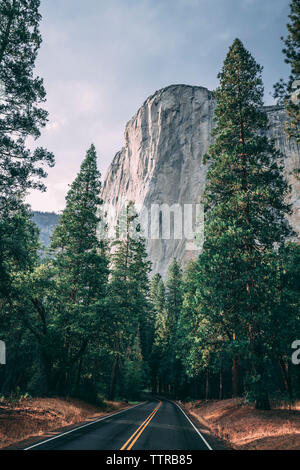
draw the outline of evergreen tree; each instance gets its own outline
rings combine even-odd
[[[187,375],[191,377],[195,377],[200,374],[202,370],[206,368],[208,364],[204,357],[208,355],[203,352],[207,349],[208,337],[212,331],[214,335],[214,328],[201,313],[201,305],[198,298],[197,291],[199,284],[199,272],[198,262],[190,262],[184,274],[183,303],[179,316],[178,323],[178,333],[176,349],[177,356],[183,364]]]
[[[160,373],[160,368],[167,344],[167,330],[166,323],[167,315],[165,307],[165,286],[160,274],[155,274],[152,279],[150,287],[150,300],[152,308],[152,324],[153,332],[152,339],[151,362],[152,384],[152,390],[158,392],[162,391],[163,378]]]
[[[148,360],[149,348],[147,340],[147,329],[149,306],[148,296],[149,294],[148,275],[151,269],[147,256],[144,239],[141,234],[141,230],[134,204],[130,202],[126,207],[119,221],[118,234],[119,238],[113,242],[112,250],[111,277],[109,290],[110,308],[110,334],[112,363],[111,368],[111,377],[109,391],[109,399],[114,398],[122,363],[127,356],[139,329],[140,333],[142,354]]]
[[[47,175],[43,169],[43,163],[53,165],[54,160],[52,154],[41,148],[31,151],[26,148],[26,140],[29,136],[36,139],[40,136],[40,129],[46,125],[48,113],[38,105],[45,100],[45,92],[42,79],[33,75],[37,53],[41,43],[41,36],[39,32],[39,23],[41,19],[39,12],[40,0],[1,0],[0,5],[0,83],[1,87],[0,108],[0,167],[1,171],[0,186],[0,210],[10,202],[14,207],[14,201],[24,195],[24,191],[29,188],[45,189],[39,180]]]
[[[132,400],[138,400],[141,392],[143,388],[145,379],[144,360],[141,349],[139,330],[132,346],[125,360],[124,369],[124,393],[126,397]]]
[[[274,298],[273,316],[272,323],[272,353],[274,357],[274,363],[277,364],[282,379],[280,387],[289,400],[293,400],[300,389],[299,373],[297,382],[297,368],[291,364],[291,345],[296,337],[296,332],[300,332],[300,247],[298,243],[290,242],[280,249],[279,256],[275,258],[277,275],[274,281],[276,288],[277,294]]]
[[[216,126],[214,130],[215,142],[210,148],[208,157],[211,161],[204,198],[206,217],[204,251],[200,257],[201,299],[201,308],[211,323],[220,324],[232,344],[233,356],[235,360],[234,376],[238,360],[237,353],[248,355],[251,365],[250,381],[257,408],[269,408],[268,392],[269,386],[268,368],[270,360],[269,332],[272,327],[272,312],[271,307],[274,294],[272,263],[275,245],[280,247],[291,233],[286,219],[291,207],[285,202],[289,192],[289,188],[283,177],[282,157],[264,133],[268,125],[266,113],[262,110],[263,100],[263,86],[261,76],[262,69],[244,47],[240,40],[236,39],[230,48],[219,77],[220,85],[216,92],[217,104],[215,112]]]
[[[288,82],[286,84],[282,79],[274,86],[275,90],[274,97],[279,99],[279,103],[284,103],[286,108],[289,119],[286,124],[285,129],[289,137],[293,137],[300,143],[300,69],[300,0],[292,0],[290,4],[290,13],[289,17],[290,21],[287,26],[288,32],[286,39],[281,38],[284,42],[285,46],[282,52],[285,54],[285,62],[290,65],[290,74]],[[293,99],[292,93],[295,94]]]
[[[39,248],[38,231],[31,219],[31,213],[28,207],[19,203],[13,214],[9,210],[0,226],[0,325],[1,339],[7,343],[7,366],[0,372],[0,389],[3,394],[8,394],[15,391],[17,387],[21,390],[26,390],[27,381],[30,377],[31,367],[35,359],[35,351],[32,335],[25,324],[25,317],[32,293],[28,284],[24,282],[24,278],[31,275],[38,263],[38,257],[37,253]]]
[[[152,321],[154,329],[153,339],[155,346],[159,347],[164,345],[166,341],[165,335],[167,326],[166,295],[166,291],[164,283],[160,274],[155,274],[151,282],[150,291],[150,300],[152,307],[152,313],[153,319]]]
[[[170,332],[176,328],[179,316],[182,306],[182,270],[180,262],[174,258],[171,263],[168,270],[168,275],[166,283],[166,307],[168,318],[168,327]]]
[[[66,206],[54,231],[51,244],[54,256],[54,266],[56,271],[57,313],[55,317],[55,324],[62,337],[63,349],[62,357],[59,367],[59,385],[62,390],[74,388],[72,372],[76,365],[78,374],[80,375],[81,360],[92,342],[100,342],[102,330],[106,327],[107,318],[106,304],[108,271],[108,263],[106,251],[106,242],[98,239],[97,228],[100,221],[98,209],[102,202],[99,196],[101,187],[100,174],[97,168],[97,156],[93,144],[88,151],[77,176],[71,186],[66,199]]]
[[[45,92],[41,78],[33,76],[37,53],[41,43],[39,28],[40,17],[38,0],[1,0],[0,5],[0,317],[5,320],[1,325],[1,339],[9,338],[9,371],[14,373],[21,380],[18,384],[13,381],[8,371],[3,386],[6,391],[25,384],[23,379],[26,374],[19,371],[25,365],[20,359],[24,354],[24,362],[33,351],[31,334],[28,329],[24,329],[25,309],[31,302],[31,292],[25,282],[21,283],[26,273],[30,274],[37,261],[38,238],[36,229],[31,220],[30,210],[23,202],[26,190],[30,188],[46,189],[40,179],[46,176],[44,165],[53,165],[54,159],[52,154],[41,148],[31,151],[26,146],[26,139],[30,137],[37,139],[40,135],[40,129],[46,125],[48,113],[39,106],[45,99]]]
[[[153,277],[151,282],[150,291],[150,299],[153,307],[154,315],[155,316],[159,313],[163,311],[165,307],[165,288],[164,283],[160,274],[156,273]]]
[[[168,387],[168,391],[176,395],[181,378],[181,373],[182,371],[180,361],[177,360],[176,355],[176,348],[178,332],[178,322],[182,308],[183,296],[182,274],[182,270],[179,260],[173,259],[169,267],[166,285],[166,319],[167,341],[167,346],[165,350],[165,355],[162,360],[161,372],[164,377]]]

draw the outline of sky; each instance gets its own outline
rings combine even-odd
[[[150,94],[166,86],[173,84],[200,85],[212,90],[218,85],[217,75],[231,44],[236,37],[240,38],[259,64],[264,65],[265,103],[273,104],[271,93],[274,84],[280,77],[287,78],[289,70],[281,51],[283,46],[280,36],[285,36],[289,10],[289,0],[41,0],[41,30],[43,41],[36,64],[36,73],[43,78],[48,100],[44,106],[49,112],[49,121],[41,136],[33,145],[43,146],[56,155],[56,165],[48,173],[46,194],[32,190],[27,199],[34,210],[59,212],[64,209],[68,188],[78,172],[85,154],[91,143],[95,144],[98,154],[99,168],[103,177],[116,152],[122,148],[125,125],[137,111]]]

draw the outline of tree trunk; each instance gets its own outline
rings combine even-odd
[[[111,375],[110,387],[108,396],[109,400],[113,400],[115,396],[116,380],[117,376],[118,362],[118,355],[116,355],[114,359],[112,368]]]
[[[81,356],[79,363],[77,374],[75,390],[75,395],[78,396],[79,396],[80,388],[80,384],[81,372],[82,368],[83,356]]]
[[[51,370],[52,364],[51,366],[51,361],[47,354],[45,354],[42,350],[41,355],[41,362],[40,360],[41,366],[41,379],[40,392],[42,396],[46,396],[48,395],[50,390]]]
[[[233,397],[238,397],[239,395],[239,357],[237,356],[235,356],[233,360],[232,373],[232,393]]]
[[[282,358],[279,358],[278,362],[279,362],[280,369],[281,371],[285,389],[286,391],[289,395],[290,399],[293,399],[293,392],[290,374],[289,367],[290,366],[286,363],[284,361]]]
[[[268,393],[266,392],[262,392],[258,398],[256,400],[255,404],[255,408],[258,410],[270,410],[271,408]]]
[[[223,378],[222,369],[222,365],[220,366],[219,375],[219,399],[222,400],[223,396]]]
[[[208,400],[209,394],[209,372],[210,371],[206,370],[206,391],[205,395],[206,397],[206,401]]]
[[[257,394],[256,402],[255,403],[256,409],[261,410],[269,410],[271,409],[268,392],[267,393],[265,382],[265,367],[262,358],[262,349],[259,345],[256,349],[256,354],[260,359],[261,360],[257,363],[253,364],[254,368],[255,371],[256,369],[256,373],[260,378],[260,379],[258,383]]]

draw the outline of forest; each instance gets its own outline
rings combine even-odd
[[[291,211],[289,200],[290,189],[284,177],[282,156],[265,134],[268,124],[263,107],[264,90],[261,67],[239,39],[234,39],[218,75],[219,85],[214,92],[216,99],[214,141],[205,158],[210,163],[203,200],[205,211],[205,239],[202,254],[183,269],[179,260],[171,259],[166,281],[158,273],[154,273],[147,257],[146,242],[133,201],[126,208],[119,237],[110,243],[97,229],[106,217],[101,208],[101,176],[98,169],[96,147],[92,144],[87,150],[76,178],[70,185],[64,209],[54,230],[48,248],[42,246],[31,208],[24,201],[30,189],[46,190],[47,168],[55,164],[54,155],[45,148],[28,149],[27,138],[38,139],[48,120],[48,113],[42,108],[47,96],[42,79],[34,75],[35,62],[41,42],[39,0],[9,0],[0,2],[0,81],[5,92],[0,97],[0,338],[7,346],[7,363],[0,366],[0,396],[46,396],[77,397],[93,403],[100,403],[106,398],[120,400],[139,400],[142,389],[177,399],[244,397],[259,409],[270,409],[273,398],[292,401],[300,397],[300,366],[292,362],[292,343],[300,337],[300,245],[288,222]],[[300,74],[300,1],[292,0],[283,54],[291,70],[288,83],[280,79],[274,88],[274,97],[287,111],[286,136],[299,142],[300,103],[290,98]]]

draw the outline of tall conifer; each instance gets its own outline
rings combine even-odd
[[[61,380],[64,387],[66,385],[65,381],[70,379],[71,370],[80,360],[85,353],[91,341],[97,339],[105,327],[106,317],[105,300],[107,293],[108,264],[105,241],[98,239],[97,229],[99,222],[99,207],[101,200],[99,196],[101,187],[100,174],[97,168],[97,157],[94,145],[92,145],[88,151],[77,176],[71,186],[66,199],[66,206],[54,231],[51,243],[51,248],[54,254],[54,262],[56,270],[56,280],[58,296],[57,300],[58,304],[56,323],[63,340],[64,346],[61,366],[64,376]]]
[[[268,124],[267,116],[263,109],[263,85],[261,77],[262,69],[237,38],[230,48],[219,76],[220,85],[216,92],[217,106],[215,112],[216,126],[214,130],[215,142],[210,148],[208,157],[211,161],[204,198],[206,217],[204,250],[200,257],[201,299],[201,307],[212,322],[218,322],[231,339],[234,364],[235,387],[237,387],[237,370],[239,353],[248,355],[251,365],[251,372],[249,379],[258,408],[268,408],[268,373],[269,349],[268,336],[272,323],[272,312],[270,307],[274,293],[272,262],[276,246],[282,245],[291,232],[285,216],[290,213],[290,207],[286,202],[289,192],[289,188],[283,176],[282,157],[265,134]]]

